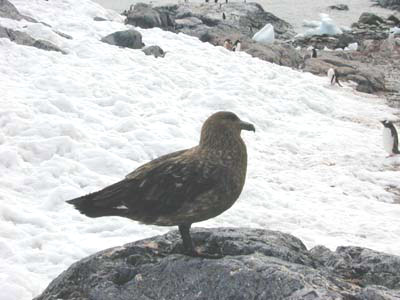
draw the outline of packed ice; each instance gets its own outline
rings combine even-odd
[[[343,32],[341,28],[334,23],[334,22],[328,14],[322,13],[320,15],[320,21],[312,21],[304,20],[303,22],[303,26],[307,27],[311,27],[310,28],[304,32],[304,36],[319,35],[333,35],[342,34]]]
[[[265,44],[270,44],[274,42],[275,38],[274,28],[273,25],[269,24],[266,24],[262,29],[255,33],[252,39],[260,43]]]

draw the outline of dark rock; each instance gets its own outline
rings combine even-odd
[[[394,15],[390,15],[387,19],[388,20],[394,23],[392,24],[394,25],[400,25],[400,19],[398,18]]]
[[[0,0],[0,17],[13,19],[15,20],[19,20],[24,19],[28,21],[37,23],[37,21],[31,17],[25,16],[19,13],[15,6],[10,2],[7,0]]]
[[[385,8],[396,10],[400,11],[400,0],[375,0],[375,1],[377,4],[378,5]]]
[[[254,3],[230,3],[221,7],[217,5],[205,5],[198,3],[185,3],[155,7],[140,3],[127,12],[127,16],[126,23],[145,28],[159,27],[166,30],[172,30],[182,32],[199,38],[206,33],[221,38],[231,35],[245,36],[250,38],[259,30],[269,23],[274,26],[276,39],[289,39],[295,36],[293,28],[290,24],[268,12],[264,11],[261,5]],[[225,21],[221,18],[222,12],[226,17]]]
[[[18,44],[31,46],[35,43],[35,39],[23,32],[10,29],[0,26],[0,37],[7,38],[14,42]]]
[[[299,68],[303,62],[303,58],[300,52],[290,45],[283,43],[276,43],[268,45],[264,45],[257,43],[253,42],[249,42],[247,45],[246,53],[258,58],[280,65],[287,66],[295,68]]]
[[[32,46],[37,48],[40,49],[48,51],[55,51],[60,52],[64,54],[66,54],[63,50],[51,43],[47,41],[43,40],[36,40],[33,44]]]
[[[160,57],[164,57],[166,53],[166,52],[163,51],[161,47],[154,45],[150,46],[148,46],[143,48],[142,51],[147,55],[152,55],[157,58]]]
[[[172,29],[175,27],[175,23],[173,19],[169,13],[162,8],[154,9],[149,5],[142,3],[138,3],[132,8],[134,9],[127,12],[127,17],[125,21],[126,24],[131,24],[131,25],[143,28],[151,28],[158,27],[164,29]]]
[[[358,21],[358,23],[361,23],[371,25],[380,25],[381,23],[385,23],[383,19],[375,14],[366,12],[362,13]]]
[[[197,229],[192,232],[196,245],[201,245],[203,251],[225,255],[220,259],[207,259],[190,257],[180,254],[181,246],[179,234],[175,231],[159,236],[99,252],[74,264],[53,281],[36,300],[75,299],[117,300],[146,299],[263,299],[267,300],[288,299],[344,299],[383,300],[396,299],[400,297],[399,283],[400,257],[381,253],[358,247],[340,247],[334,252],[320,246],[308,251],[301,241],[291,235],[267,230],[230,228],[216,229]]]
[[[61,32],[59,31],[53,30],[53,32],[54,32],[60,36],[64,38],[72,40],[73,39],[72,36],[69,35]]]
[[[144,43],[142,41],[142,35],[137,31],[133,29],[128,30],[115,32],[102,38],[101,41],[112,45],[134,49],[140,49],[144,47]]]
[[[338,247],[336,251],[333,252],[322,246],[317,246],[310,250],[312,256],[325,266],[337,274],[341,274],[345,278],[349,279],[363,286],[369,286],[374,285],[379,286],[383,286],[389,289],[395,289],[400,290],[400,275],[399,271],[400,267],[400,257],[389,255],[368,249],[359,247]]]
[[[64,54],[66,54],[67,53],[55,45],[47,41],[41,40],[36,40],[30,36],[26,33],[20,31],[14,30],[0,26],[0,38],[7,38],[16,43],[22,45],[28,46],[32,46],[43,50],[60,52]]]
[[[306,36],[298,37],[294,40],[293,44],[300,47],[305,48],[312,46],[318,49],[324,49],[325,47],[331,49],[344,48],[350,46],[348,45],[352,43],[359,42],[356,36],[350,33],[346,32],[345,33],[338,35],[333,36],[323,35]]]
[[[107,21],[107,19],[100,17],[97,16],[92,19],[95,21]]]
[[[344,4],[336,4],[338,5],[332,5],[327,7],[330,9],[335,10],[348,11],[349,9],[348,5]]]
[[[0,17],[13,19],[15,20],[19,20],[23,19],[23,17],[18,11],[14,5],[7,0],[0,0]]]

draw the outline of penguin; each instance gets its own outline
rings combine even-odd
[[[241,51],[241,44],[240,40],[236,40],[234,44],[233,45],[232,51]]]
[[[398,136],[397,131],[395,127],[391,121],[385,120],[380,122],[384,125],[383,130],[383,144],[384,148],[389,154],[389,156],[394,156],[392,155],[400,154],[400,152],[398,148]]]
[[[228,4],[228,0],[225,0],[226,4]]]
[[[214,0],[215,3],[218,3],[218,0]]]
[[[327,75],[330,81],[331,85],[334,85],[336,82],[341,88],[342,86],[339,81],[338,78],[338,73],[336,69],[332,68],[330,68],[327,73]]]
[[[230,50],[232,50],[232,43],[230,39],[226,39],[224,42],[223,46],[227,49]]]
[[[315,48],[312,48],[312,58],[317,58],[317,52]]]
[[[223,11],[222,18],[224,21],[226,18],[226,16],[224,12]]]

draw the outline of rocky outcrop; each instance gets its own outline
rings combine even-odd
[[[345,31],[343,34],[330,36],[326,35],[304,36],[299,36],[293,41],[293,45],[303,47],[313,46],[318,49],[323,49],[326,47],[330,49],[344,48],[349,46],[349,44],[357,42],[361,46],[365,40],[384,40],[388,38],[390,29],[398,22],[400,22],[394,15],[384,19],[376,15],[369,13],[363,13],[360,17],[358,22],[352,24],[351,31]]]
[[[178,32],[182,32],[193,36],[200,37],[206,34],[214,37],[223,39],[227,36],[232,35],[246,36],[250,38],[259,30],[267,24],[273,24],[276,38],[285,40],[294,37],[295,33],[292,26],[283,20],[264,10],[261,5],[254,3],[223,3],[219,4],[209,3],[185,3],[155,7],[139,3],[125,13],[127,17],[125,23],[145,28],[159,27],[166,30],[174,30]],[[223,18],[224,13],[225,19]]]
[[[147,29],[147,28],[151,28],[158,27],[163,29],[168,30],[174,29],[175,25],[174,21],[168,10],[161,7],[156,9],[149,5],[143,3],[139,3],[134,5],[132,9],[125,13],[126,17],[125,23],[135,26]]]
[[[400,0],[375,0],[376,3],[380,6],[386,8],[400,11]]]
[[[278,40],[274,45],[261,45],[255,42],[251,39],[254,34],[266,24],[271,23],[274,27],[276,39],[289,39],[295,36],[295,32],[290,24],[265,11],[259,4],[253,3],[224,3],[220,4],[208,3],[185,3],[155,7],[140,3],[141,4],[137,4],[124,14],[127,16],[126,23],[146,28],[153,27],[159,27],[166,30],[172,30],[194,36],[198,37],[201,41],[222,46],[227,37],[233,41],[239,39],[242,43],[242,50],[256,57],[278,64],[296,68],[302,63],[302,58],[298,52],[290,45]],[[221,15],[225,14],[225,20]]]
[[[19,12],[13,4],[7,0],[0,0],[0,17],[13,19],[16,20],[20,20],[24,19],[30,22],[34,22],[37,23],[37,21],[31,17],[25,16],[19,13]]]
[[[33,38],[26,33],[20,31],[14,30],[0,26],[0,38],[7,38],[16,43],[22,45],[35,47],[43,50],[60,52],[64,54],[66,54],[66,52],[65,52],[57,46],[47,41],[43,40],[37,40]]]
[[[66,55],[66,52],[61,49],[57,46],[47,41],[43,40],[37,40],[28,35],[27,33],[0,26],[0,38],[7,38],[16,43],[21,45],[32,46],[43,50],[60,52]],[[30,17],[20,14],[14,5],[7,0],[0,0],[0,17],[7,18],[15,20],[20,20],[24,19],[30,22],[39,23],[36,20]],[[57,34],[63,37],[63,38],[72,39],[72,37],[66,34],[53,30]],[[51,27],[49,25],[42,22],[40,22],[46,26]]]
[[[334,5],[328,6],[328,8],[333,10],[348,11],[349,9],[348,5],[344,4],[336,4],[338,5]]]
[[[338,72],[339,81],[352,81],[357,83],[356,90],[367,93],[374,93],[386,91],[385,80],[384,73],[377,67],[376,67],[362,63],[362,59],[361,54],[353,53],[320,51],[318,58],[306,59],[304,67],[304,71],[310,72],[317,75],[327,76],[326,75],[329,68],[335,68]]]
[[[390,15],[387,19],[387,23],[391,22],[391,24],[395,26],[399,26],[400,25],[400,21],[399,17],[397,17],[394,15]]]
[[[142,35],[137,31],[133,29],[129,29],[131,30],[119,31],[115,32],[106,36],[101,39],[102,42],[121,47],[125,47],[133,49],[140,49],[145,46],[143,42],[142,41]]]
[[[334,252],[322,246],[318,246],[308,251],[300,240],[288,234],[270,230],[232,228],[210,229],[197,229],[191,232],[196,244],[205,252],[223,255],[221,259],[206,259],[189,257],[181,254],[181,243],[179,234],[175,231],[159,236],[99,252],[74,264],[51,283],[43,293],[34,300],[77,299],[119,300],[144,299],[222,299],[292,299],[352,299],[357,300],[396,299],[400,298],[400,257],[381,253],[360,247],[340,247]]]
[[[379,25],[382,23],[384,23],[384,20],[380,17],[375,14],[367,12],[363,12],[365,13],[362,13],[358,21],[358,23],[361,23],[369,25]]]
[[[164,57],[166,53],[162,48],[156,45],[151,45],[153,46],[148,46],[143,48],[142,51],[147,55],[152,55],[157,58],[160,57]]]
[[[260,44],[252,41],[248,41],[244,49],[249,54],[253,56],[279,65],[286,66],[294,68],[299,68],[303,63],[303,58],[300,52],[293,47],[289,44],[277,42],[273,44],[267,45]]]
[[[298,37],[293,42],[293,46],[300,46],[303,50],[311,46],[320,50],[318,59],[305,60],[304,66],[304,70],[319,75],[326,76],[327,69],[334,67],[338,70],[341,80],[350,80],[357,83],[357,90],[362,92],[373,93],[384,92],[387,97],[390,96],[391,102],[400,102],[400,89],[398,84],[393,84],[393,80],[388,78],[394,78],[400,76],[400,68],[397,62],[400,58],[400,39],[394,34],[389,35],[390,29],[400,22],[395,15],[390,16],[387,18],[382,18],[373,14],[363,13],[360,17],[359,21],[352,25],[351,31],[347,31],[340,35],[330,36],[325,35],[319,36]],[[346,49],[352,43],[357,43],[357,51],[324,51],[325,48],[334,49]],[[302,50],[303,56],[310,55]]]

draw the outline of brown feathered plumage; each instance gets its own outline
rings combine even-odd
[[[239,196],[244,186],[247,166],[247,156],[246,147],[240,135],[242,129],[256,131],[253,125],[242,121],[234,114],[230,112],[217,112],[208,118],[203,125],[199,145],[192,148],[162,156],[143,165],[128,175],[123,180],[94,193],[82,197],[67,201],[72,204],[81,212],[89,217],[118,216],[129,218],[143,223],[164,226],[178,225],[181,233],[186,252],[191,255],[198,255],[193,246],[189,231],[192,223],[203,221],[217,216],[232,206]]]

